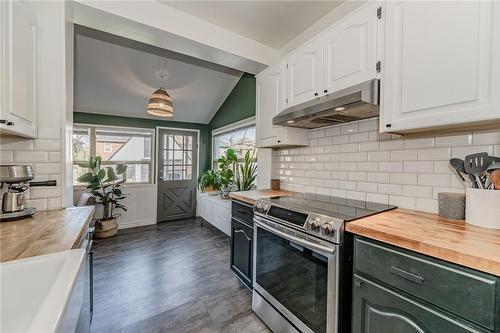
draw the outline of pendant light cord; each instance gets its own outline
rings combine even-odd
[[[160,75],[160,88],[164,88],[164,86],[166,79],[166,72],[167,58],[164,58],[164,63],[162,69],[162,71]]]

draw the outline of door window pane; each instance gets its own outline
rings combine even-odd
[[[192,179],[192,165],[193,161],[192,159],[193,137],[190,135],[166,134],[164,135],[163,170],[163,176],[164,180],[188,180]]]

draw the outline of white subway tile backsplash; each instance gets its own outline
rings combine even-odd
[[[471,145],[472,143],[472,136],[471,132],[466,134],[457,135],[449,136],[440,136],[436,137],[436,147],[445,147],[462,146]]]
[[[472,141],[474,145],[496,144],[500,144],[500,131],[482,131],[478,132],[474,132],[473,135]]]
[[[33,169],[35,170],[33,170],[35,174],[43,175],[54,174],[61,174],[61,164],[59,163],[35,163]]]
[[[391,195],[389,198],[389,203],[392,205],[397,205],[399,208],[414,209],[416,208],[416,198],[405,197],[401,196],[397,196]]]
[[[486,152],[491,155],[493,154],[494,148],[492,145],[488,146],[481,145],[483,146],[473,146],[457,147],[453,147],[452,150],[452,156],[450,157],[464,159],[467,155],[476,153],[485,152]]]
[[[422,148],[430,148],[434,147],[435,141],[436,140],[432,137],[433,138],[421,138],[405,139],[405,148],[409,149]]]
[[[37,130],[37,138],[40,139],[49,139],[60,140],[61,136],[61,129],[59,128],[40,128],[40,126]]]
[[[408,162],[404,162],[404,172],[411,173],[433,173],[434,167],[434,162],[430,161],[417,161],[413,162],[412,161]]]
[[[18,162],[22,163],[27,162],[47,162],[48,160],[48,152],[42,151],[14,151],[14,162]]]
[[[390,161],[392,162],[379,162],[379,171],[384,172],[403,172],[403,162],[394,162]]]
[[[450,185],[450,175],[446,174],[419,174],[418,177],[418,184],[420,185],[435,186],[442,186],[446,187]]]
[[[433,192],[433,188],[430,186],[422,186],[404,185],[403,188],[403,195],[407,197],[426,198],[432,198]]]
[[[412,184],[416,185],[417,183],[417,174],[409,173],[391,173],[390,176],[390,182],[393,184]]]
[[[391,160],[394,161],[410,161],[417,160],[417,150],[398,150],[396,151],[391,151]]]
[[[340,125],[341,134],[344,135],[344,134],[348,134],[357,133],[358,131],[358,122],[353,122],[344,125]]]
[[[59,140],[38,139],[34,140],[34,150],[41,151],[54,151],[58,152],[61,151],[61,144],[60,140]]]
[[[412,135],[408,137],[378,133],[378,118],[336,126],[311,131],[311,146],[303,148],[290,148],[278,150],[275,154],[276,168],[274,172],[282,178],[283,188],[303,192],[307,190],[321,194],[353,198],[362,198],[370,201],[395,204],[402,208],[417,209],[432,212],[437,211],[437,192],[464,192],[464,186],[449,167],[449,160],[452,156],[462,158],[467,154],[484,151],[500,156],[500,130],[478,131],[474,132],[468,131],[452,135],[424,136]],[[290,171],[296,171],[292,176]]]
[[[358,124],[358,128],[359,132],[371,131],[375,131],[378,130],[379,126],[379,122],[377,117],[376,119],[369,119],[361,121]]]
[[[58,185],[57,187],[34,187],[30,188],[30,198],[34,199],[41,198],[54,198],[61,197],[61,189]]]
[[[367,193],[367,201],[379,203],[384,204],[389,204],[389,197],[388,195],[373,193]]]
[[[401,195],[402,193],[402,185],[394,184],[378,184],[378,192],[383,194],[396,195]]]
[[[419,149],[418,152],[418,160],[426,160],[430,161],[441,160],[449,160],[451,156],[451,148],[431,148],[427,149]]]
[[[13,161],[13,151],[7,151],[1,150],[0,153],[0,163],[3,164],[12,163]]]
[[[9,150],[13,151],[20,150],[33,150],[33,141],[32,139],[28,139],[16,137],[6,136],[2,136],[0,139],[0,145],[2,150],[5,151]]]
[[[379,150],[380,143],[377,141],[370,141],[368,142],[363,142],[359,144],[359,151],[363,152],[365,151],[370,152],[374,152]]]

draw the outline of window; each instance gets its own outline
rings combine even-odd
[[[192,179],[193,147],[193,137],[190,135],[166,134],[163,137],[163,176],[164,180],[188,180]]]
[[[81,168],[77,163],[87,162],[90,156],[102,156],[102,166],[115,166],[118,164],[127,164],[126,178],[128,183],[152,183],[153,179],[154,164],[151,155],[154,130],[137,128],[111,127],[84,125],[75,124],[73,132],[73,181],[74,185],[82,185],[76,180],[88,170]]]
[[[233,149],[238,157],[242,159],[247,151],[255,150],[256,136],[256,130],[254,121],[252,120],[245,120],[227,128],[218,129],[213,132],[213,168],[216,169],[218,164],[217,162],[219,158],[224,155],[229,148]]]

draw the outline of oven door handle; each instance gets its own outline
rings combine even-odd
[[[254,222],[255,222],[257,226],[267,231],[286,239],[290,241],[298,244],[311,250],[329,255],[335,254],[336,248],[334,247],[330,247],[315,243],[286,233],[272,228],[261,222],[256,218],[254,218]]]

